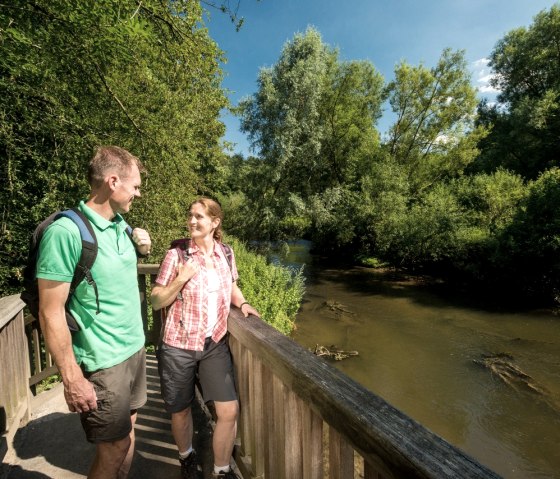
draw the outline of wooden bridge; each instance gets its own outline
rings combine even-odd
[[[237,441],[234,453],[235,461],[244,479],[328,479],[451,478],[488,479],[500,477],[325,362],[280,333],[258,318],[246,318],[234,307],[229,318],[230,344],[234,358],[241,408]],[[24,306],[18,295],[0,299],[0,430],[3,434],[0,450],[4,468],[18,458],[13,439],[18,429],[26,426],[31,419],[33,390],[38,383],[56,372],[56,368],[44,346],[38,322],[24,315]],[[146,292],[155,279],[158,265],[139,265],[139,281],[147,340],[156,345],[161,325],[160,312],[148,314],[149,306]],[[167,435],[167,439],[153,438],[147,441],[172,452],[163,456],[162,463],[177,460],[169,430],[169,421],[165,414],[156,413],[157,407],[147,404],[154,409],[155,421]],[[175,477],[161,468],[158,474],[133,464],[134,478]],[[156,405],[161,399],[149,373],[149,397]],[[63,416],[53,433],[65,440]],[[42,475],[17,477],[59,477]],[[85,439],[79,439],[87,447]]]

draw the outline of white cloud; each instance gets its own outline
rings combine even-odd
[[[482,68],[486,68],[489,62],[489,59],[485,58],[481,58],[473,62],[473,67],[474,65],[475,69]]]
[[[490,85],[490,81],[495,75],[492,71],[488,66],[489,60],[488,58],[482,58],[472,62],[471,70],[477,84],[476,87],[479,93],[486,95],[494,95],[499,93],[501,91]]]

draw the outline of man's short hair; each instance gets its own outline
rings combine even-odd
[[[103,146],[98,148],[94,156],[90,162],[88,170],[88,179],[90,186],[98,186],[102,184],[106,175],[110,172],[116,172],[121,178],[126,178],[132,166],[136,165],[141,173],[145,173],[146,169],[139,159],[123,148],[116,146]]]

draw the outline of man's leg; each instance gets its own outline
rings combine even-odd
[[[118,477],[120,479],[126,479],[130,470],[131,466],[135,448],[135,431],[134,427],[136,422],[137,416],[137,411],[131,411],[131,419],[132,427],[131,431],[129,435],[130,441],[130,445],[128,451],[124,460],[119,470]]]
[[[176,413],[172,413],[171,418],[171,428],[173,437],[180,453],[185,452],[192,446],[193,430],[193,420],[191,411],[191,407],[188,408]]]
[[[214,464],[219,467],[228,466],[230,463],[237,431],[237,420],[239,408],[238,400],[221,402],[214,401],[217,419],[213,439]]]
[[[80,414],[80,418],[88,441],[96,444],[96,454],[88,478],[100,478],[119,479],[126,478],[130,468],[134,452],[134,445],[135,441],[134,428],[137,416],[137,409],[146,403],[147,399],[145,365],[145,351],[142,347],[138,352],[126,360],[109,368],[83,374],[93,383],[97,397],[98,409]],[[123,438],[117,440],[113,438]]]
[[[97,443],[96,448],[96,454],[88,475],[88,479],[119,479],[119,470],[125,460],[131,445],[130,435],[118,441]]]

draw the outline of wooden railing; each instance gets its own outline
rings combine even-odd
[[[23,309],[24,304],[20,299],[18,294],[0,298],[0,430],[1,437],[0,448],[0,458],[6,457],[11,450],[11,444],[18,428],[28,422],[30,417],[30,403],[31,395],[28,382],[30,375],[28,342],[25,335]]]
[[[241,443],[236,457],[238,465],[244,466],[246,478],[295,478],[316,479],[327,477],[334,479],[347,479],[360,476],[366,479],[397,478],[495,478],[500,477],[481,465],[327,363],[255,317],[244,318],[237,309],[229,317],[230,343],[235,360],[241,405],[240,430]]]
[[[245,479],[317,479],[325,477],[332,479],[350,479],[361,476],[366,479],[413,478],[496,478],[500,477],[422,426],[330,365],[256,317],[245,318],[235,307],[229,317],[230,343],[235,363],[241,410],[235,459]],[[8,297],[0,302],[0,352],[2,360],[0,379],[0,404],[12,418],[16,409],[26,409],[29,418],[29,386],[53,370],[52,362],[46,354],[36,322],[29,320],[25,337],[22,304],[18,297]],[[139,265],[139,282],[147,340],[156,345],[161,325],[161,312],[149,312],[147,294],[157,272],[158,265]],[[18,390],[17,399],[11,398],[8,406],[6,392],[13,389]],[[28,340],[32,354],[25,361],[14,359],[28,354]]]

